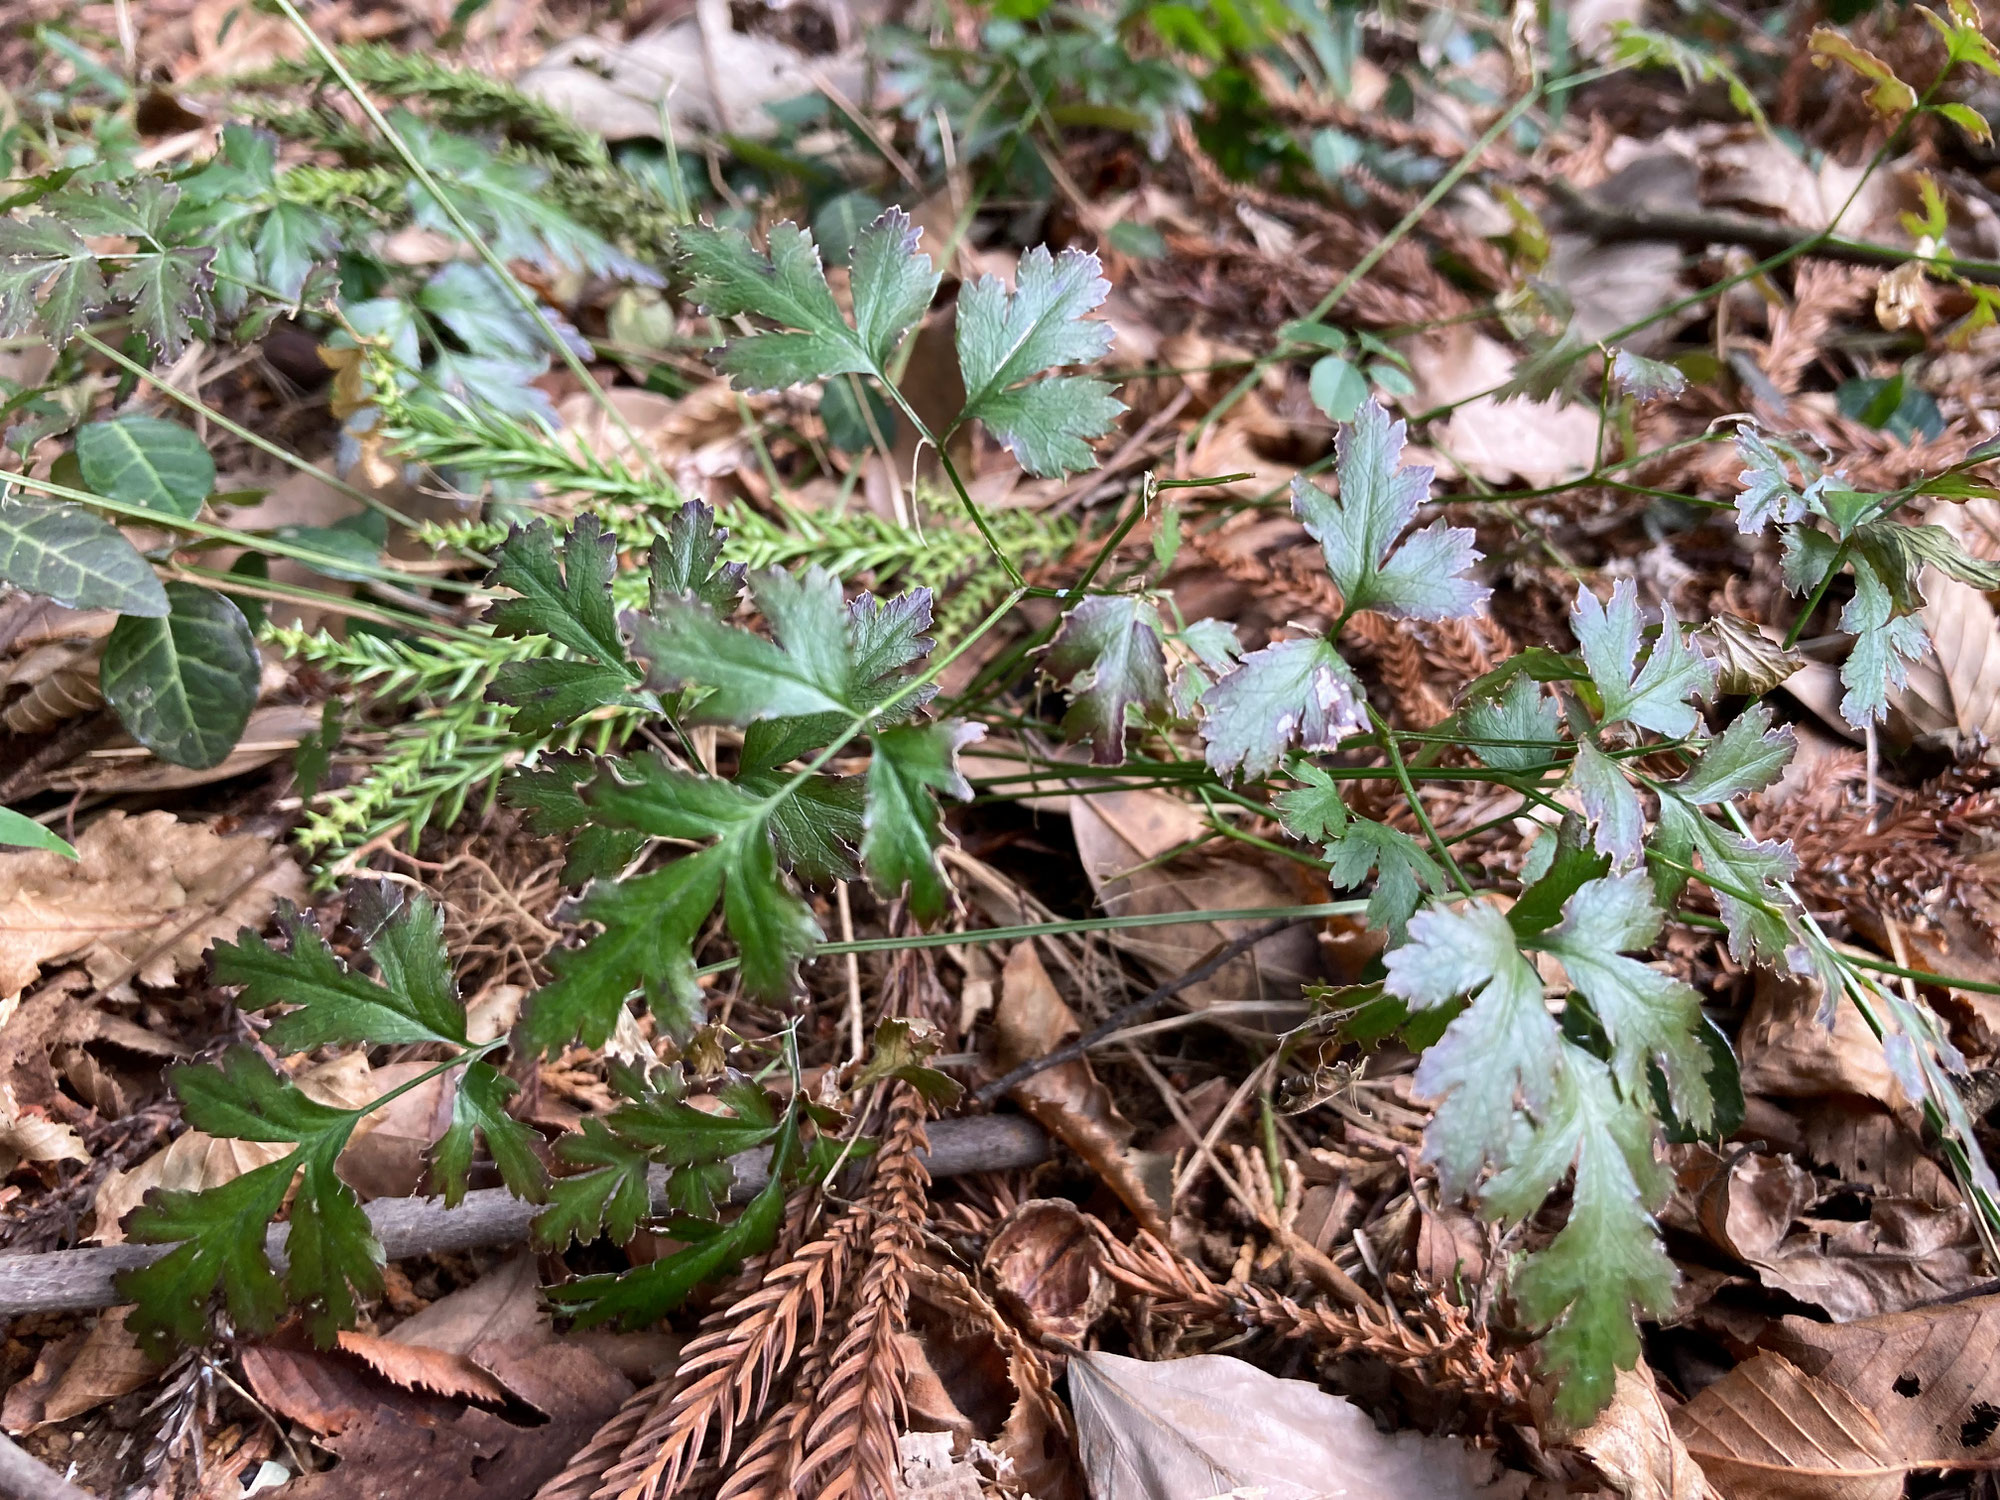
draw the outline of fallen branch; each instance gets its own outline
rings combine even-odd
[[[96,1500],[95,1496],[73,1484],[37,1460],[6,1436],[0,1434],[0,1495],[13,1500]]]
[[[369,1203],[364,1209],[388,1260],[524,1241],[538,1208],[498,1188],[471,1192],[453,1209],[434,1198],[388,1198]],[[124,1245],[0,1257],[0,1320],[31,1313],[101,1308],[120,1301],[114,1281],[119,1273],[146,1265],[171,1251],[172,1245]],[[1015,1116],[985,1116],[937,1122],[925,1162],[933,1178],[1035,1165],[1048,1157],[1047,1138],[1034,1122]],[[768,1182],[768,1149],[732,1157],[731,1203],[749,1202]],[[267,1236],[266,1249],[274,1265],[284,1267],[289,1225],[276,1225]],[[670,1211],[665,1194],[666,1171],[655,1167],[649,1180],[655,1213]]]

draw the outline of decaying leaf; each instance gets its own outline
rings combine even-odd
[[[22,1161],[44,1163],[66,1160],[84,1162],[90,1161],[90,1154],[73,1128],[36,1109],[25,1109],[18,1103],[11,1087],[0,1083],[0,1164],[13,1165]]]
[[[1884,1059],[1882,1047],[1852,1004],[1838,1005],[1831,1033],[1819,1022],[1820,996],[1815,984],[1766,969],[1759,969],[1751,1011],[1743,1023],[1738,1040],[1744,1094],[1786,1098],[1814,1098],[1827,1094],[1846,1094],[1880,1101],[1900,1109],[1906,1102]]]
[[[77,959],[99,986],[122,989],[128,977],[146,986],[164,986],[195,966],[213,940],[265,922],[279,898],[302,898],[304,878],[290,857],[254,834],[223,835],[211,824],[183,822],[165,811],[130,816],[115,810],[104,814],[76,839],[77,861],[46,851],[0,851],[0,1002],[20,994],[45,964]]]
[[[1053,1337],[1069,1344],[1081,1343],[1091,1327],[1110,1305],[1114,1286],[1102,1271],[1098,1236],[1090,1220],[1065,1199],[1034,1199],[1022,1204],[991,1234],[982,1265],[997,1287],[1002,1298],[1037,1337]]]
[[[1079,1353],[1069,1360],[1069,1380],[1085,1468],[1092,1477],[1093,1500],[1193,1500],[1253,1490],[1268,1500],[1309,1500],[1336,1493],[1354,1500],[1406,1500],[1419,1494],[1437,1500],[1517,1494],[1526,1476],[1504,1476],[1495,1483],[1493,1458],[1459,1442],[1407,1433],[1384,1436],[1361,1409],[1309,1381],[1280,1379],[1229,1355],[1206,1355],[1153,1363],[1104,1353]]]
[[[1314,893],[1295,864],[1246,860],[1204,850],[1156,861],[1210,832],[1198,809],[1162,791],[1135,790],[1072,796],[1067,800],[1079,857],[1103,908],[1112,915],[1259,908],[1325,899],[1323,889]],[[1231,999],[1296,1003],[1300,984],[1319,977],[1315,936],[1302,927],[1271,938],[1211,977],[1182,991],[1183,1001],[1197,1007]],[[1163,981],[1181,975],[1214,948],[1260,925],[1255,921],[1213,921],[1114,931],[1109,938]]]
[[[1921,1465],[1912,1453],[1899,1454],[1870,1411],[1839,1385],[1806,1374],[1780,1355],[1766,1352],[1739,1366],[1674,1413],[1674,1425],[1692,1457],[1726,1494],[1746,1500],[1895,1500],[1903,1494],[1904,1474]]]
[[[1576,1437],[1575,1445],[1593,1460],[1625,1500],[1710,1500],[1716,1493],[1674,1429],[1649,1366],[1642,1360],[1635,1369],[1617,1371],[1614,1399],[1594,1424]]]
[[[45,1345],[32,1376],[9,1389],[0,1423],[16,1433],[49,1424],[65,1422],[145,1386],[159,1376],[162,1369],[139,1349],[136,1336],[124,1324],[129,1308],[104,1309],[88,1332]]]
[[[1011,1094],[1022,1109],[1091,1165],[1147,1229],[1164,1235],[1169,1158],[1132,1149],[1133,1127],[1118,1110],[1108,1089],[1097,1079],[1086,1059],[1077,1059],[1045,1070],[1015,1087]],[[996,1069],[1003,1073],[1043,1055],[1079,1034],[1082,1028],[1044,969],[1031,941],[1016,946],[1009,955],[1002,977],[1002,994],[995,1014]]]

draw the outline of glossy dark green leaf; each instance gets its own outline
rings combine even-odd
[[[257,700],[261,664],[252,634],[239,608],[224,596],[189,584],[173,583],[165,586],[171,612],[163,619],[126,615],[107,638],[101,662],[100,683],[105,699],[134,738],[166,762],[197,769],[217,765],[235,748]]]
[[[20,498],[0,499],[0,580],[76,609],[113,609],[129,617],[165,618],[169,611],[168,595],[146,560],[116,528],[97,515],[72,504]]]
[[[95,493],[182,520],[194,519],[214,487],[216,468],[205,446],[192,430],[178,423],[144,415],[130,415],[87,424],[76,431],[76,452],[85,483]]]

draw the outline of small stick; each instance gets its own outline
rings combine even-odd
[[[388,1259],[513,1243],[526,1239],[539,1208],[497,1187],[469,1192],[456,1208],[446,1208],[441,1200],[410,1197],[377,1199],[364,1209]],[[100,1308],[120,1302],[114,1279],[120,1272],[144,1266],[168,1253],[172,1246],[128,1244],[0,1257],[0,1321],[30,1313]],[[1017,1116],[985,1116],[939,1121],[930,1128],[931,1146],[923,1160],[934,1178],[1036,1165],[1048,1157],[1047,1138],[1035,1123]],[[768,1148],[730,1158],[734,1175],[729,1197],[732,1203],[746,1203],[769,1182]],[[275,1225],[266,1236],[266,1251],[275,1267],[284,1268],[289,1225]],[[668,1213],[665,1168],[654,1167],[649,1177],[653,1211]]]
[[[32,1456],[6,1436],[0,1434],[0,1495],[12,1500],[96,1500],[95,1496],[70,1482]]]
[[[970,1096],[975,1103],[991,1104],[1027,1079],[1047,1069],[1081,1057],[1180,992],[1208,978],[1256,945],[1310,919],[1299,916],[1278,919],[1217,948],[1201,963],[1113,1013],[1104,1022],[1059,1048],[1021,1065],[981,1087]]]

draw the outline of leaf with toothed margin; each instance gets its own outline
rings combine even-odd
[[[1673,1182],[1654,1157],[1652,1120],[1645,1108],[1619,1090],[1605,1066],[1578,1046],[1563,1040],[1552,1083],[1533,1122],[1520,1121],[1507,1165],[1494,1176],[1481,1196],[1485,1209],[1506,1221],[1520,1221],[1535,1212],[1574,1167],[1574,1179],[1567,1221],[1552,1243],[1523,1260],[1511,1286],[1523,1317],[1534,1324],[1554,1324],[1541,1343],[1543,1360],[1559,1379],[1556,1410],[1572,1426],[1586,1426],[1610,1400],[1617,1369],[1634,1367],[1641,1350],[1635,1311],[1662,1318],[1671,1310],[1678,1274],[1663,1248],[1649,1207],[1664,1201]]]
[[[1500,696],[1477,698],[1464,709],[1464,724],[1471,738],[1468,744],[1483,762],[1496,768],[1520,770],[1547,764],[1561,743],[1559,711],[1541,684],[1525,673],[1510,679]]]
[[[1340,784],[1328,773],[1310,762],[1299,760],[1286,768],[1302,785],[1279,794],[1273,803],[1287,834],[1302,841],[1325,842],[1338,837],[1347,825],[1349,815],[1340,793]]]
[[[1694,805],[1717,803],[1763,790],[1772,784],[1790,761],[1797,745],[1792,726],[1771,727],[1772,711],[1769,705],[1761,702],[1750,705],[1719,735],[1710,740],[1689,772],[1666,790]]]
[[[1855,583],[1854,594],[1839,617],[1840,628],[1854,637],[1854,644],[1840,674],[1846,690],[1839,705],[1844,720],[1862,730],[1886,715],[1889,689],[1908,686],[1908,666],[1931,648],[1921,619],[1912,614],[1897,614],[1890,591],[1868,561],[1857,555],[1850,558]]]
[[[1384,989],[1418,1009],[1431,1009],[1468,994],[1471,1002],[1424,1054],[1415,1078],[1418,1093],[1440,1102],[1426,1135],[1425,1157],[1437,1164],[1442,1191],[1457,1197],[1473,1185],[1485,1168],[1508,1161],[1518,1107],[1539,1108],[1548,1101],[1561,1056],[1560,1030],[1544,1005],[1542,980],[1521,951],[1508,918],[1489,902],[1476,901],[1458,910],[1437,906],[1413,916],[1409,924],[1409,941],[1386,954]]]
[[[1447,883],[1445,873],[1422,843],[1399,831],[1369,819],[1353,816],[1325,848],[1328,882],[1338,888],[1351,888],[1360,884],[1374,868],[1377,878],[1365,915],[1370,926],[1388,931],[1393,941],[1400,939],[1425,890],[1441,891]]]
[[[1110,288],[1095,254],[1072,248],[1052,257],[1046,247],[1035,247],[1021,257],[1012,294],[995,276],[984,276],[961,288],[956,313],[956,340],[966,397],[958,422],[979,419],[1028,473],[1047,478],[1096,466],[1088,441],[1108,431],[1124,408],[1104,381],[1068,375],[1033,380],[1054,367],[1092,362],[1107,353],[1114,339],[1110,324],[1086,317],[1106,300]]]
[[[1430,491],[1431,468],[1399,466],[1405,443],[1405,424],[1391,420],[1379,402],[1369,400],[1339,436],[1338,500],[1300,476],[1292,484],[1293,511],[1321,544],[1328,569],[1347,610],[1370,609],[1395,617],[1438,620],[1474,614],[1492,591],[1461,575],[1479,559],[1472,531],[1437,522],[1396,545]]]
[[[1697,862],[1713,892],[1729,934],[1730,953],[1740,962],[1792,963],[1798,936],[1793,927],[1798,915],[1796,906],[1779,886],[1795,873],[1797,862],[1789,842],[1745,840],[1708,817],[1670,787],[1661,798],[1656,846],[1685,862]],[[1665,872],[1676,877],[1665,882],[1668,894],[1678,890],[1678,872]],[[1661,872],[1656,871],[1656,885],[1662,884]]]
[[[1216,679],[1230,672],[1243,653],[1233,625],[1214,619],[1203,619],[1191,623],[1178,633],[1176,638],[1184,653],[1172,681],[1171,702],[1176,717],[1192,720],[1201,701]]]
[[[545,1202],[549,1177],[534,1149],[540,1139],[534,1131],[506,1113],[505,1102],[519,1087],[487,1061],[477,1060],[467,1064],[452,1095],[452,1123],[429,1151],[430,1190],[442,1193],[448,1208],[463,1200],[477,1136],[485,1140],[489,1153],[508,1190],[525,1202]]]
[[[811,233],[788,221],[770,229],[765,253],[756,252],[742,231],[699,225],[680,230],[679,247],[692,280],[691,297],[712,315],[724,319],[747,315],[777,324],[782,331],[758,333],[726,343],[716,361],[739,389],[770,391],[844,374],[867,374],[888,382],[887,365],[905,334],[929,306],[941,278],[928,257],[916,249],[921,233],[900,209],[890,209],[857,236],[849,268],[855,320],[850,326],[835,302]]]
[[[1207,743],[1207,764],[1220,775],[1263,776],[1274,770],[1292,747],[1329,751],[1368,723],[1363,689],[1330,641],[1315,636],[1280,642],[1248,655],[1204,695],[1202,734]]]
[[[1582,656],[1602,701],[1604,723],[1628,722],[1670,737],[1686,736],[1696,729],[1701,719],[1689,699],[1713,692],[1714,668],[1683,636],[1671,605],[1664,607],[1659,636],[1641,667],[1637,665],[1641,641],[1641,622],[1635,582],[1626,578],[1615,585],[1609,606],[1601,604],[1587,588],[1581,588],[1569,619]]]
[[[1589,881],[1566,902],[1562,924],[1536,938],[1535,946],[1560,958],[1574,988],[1587,999],[1611,1044],[1610,1066],[1621,1091],[1630,1099],[1644,1098],[1648,1064],[1657,1063],[1665,1076],[1675,1114],[1687,1124],[1703,1129],[1714,1116],[1708,1080],[1709,1058],[1701,1037],[1703,1023],[1698,993],[1682,981],[1626,955],[1652,948],[1666,919],[1643,869],[1627,874]]]
[[[878,891],[891,900],[907,892],[910,911],[920,922],[929,923],[944,914],[949,893],[937,851],[945,836],[936,793],[968,801],[974,792],[957,764],[960,750],[984,736],[986,726],[958,719],[882,730],[872,737],[873,756],[869,768],[861,856]]]
[[[689,595],[721,615],[734,608],[743,590],[746,570],[742,563],[722,563],[721,554],[730,533],[716,525],[715,511],[699,500],[689,500],[676,510],[650,550],[648,572],[649,603],[656,608],[667,598]]]
[[[1071,742],[1090,740],[1094,763],[1111,765],[1123,762],[1125,729],[1135,710],[1141,720],[1162,714],[1168,701],[1168,688],[1158,609],[1143,595],[1098,595],[1087,598],[1066,614],[1041,663],[1049,678],[1068,689],[1070,704],[1063,721],[1064,737]]]
[[[1585,816],[1595,830],[1595,847],[1612,858],[1617,869],[1628,868],[1641,858],[1645,828],[1645,815],[1637,793],[1618,762],[1584,739],[1578,743],[1568,782],[1580,800]]]
[[[1761,534],[1770,524],[1788,525],[1806,519],[1831,476],[1819,475],[1802,491],[1794,486],[1784,458],[1789,455],[1805,470],[1808,461],[1789,445],[1781,445],[1783,452],[1746,425],[1736,432],[1735,447],[1746,468],[1736,476],[1742,488],[1736,502],[1739,530],[1745,534]]]

